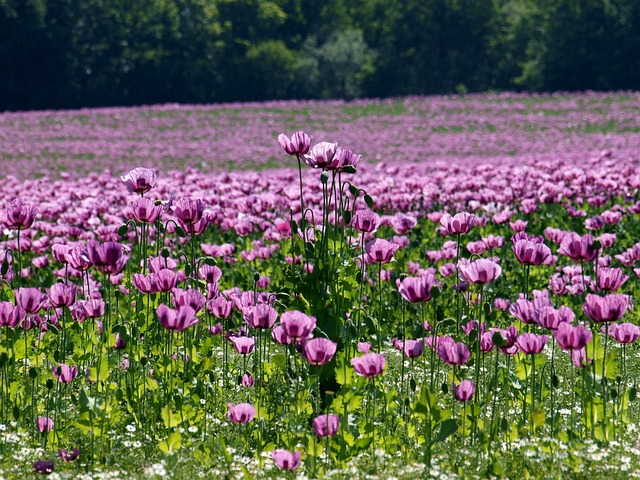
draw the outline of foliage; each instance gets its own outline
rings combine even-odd
[[[3,0],[0,4],[0,65],[4,66],[0,84],[0,109],[19,109],[143,104],[173,102],[193,103],[286,98],[345,98],[522,89],[533,91],[634,89],[639,83],[640,69],[627,68],[639,50],[640,6],[635,0],[504,0],[426,0],[394,1],[372,0],[319,2],[314,0],[147,0],[132,2],[117,0]]]

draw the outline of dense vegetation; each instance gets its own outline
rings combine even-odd
[[[640,85],[640,71],[637,67],[640,49],[640,1],[623,0],[273,0],[0,0],[0,110],[143,104],[163,102],[207,102],[299,98],[344,98],[498,90],[628,90]]]
[[[146,479],[460,479],[515,478],[597,480],[640,477],[639,401],[640,175],[640,94],[588,94],[574,95],[474,95],[343,102],[286,101],[208,106],[168,106],[9,113],[0,116],[0,170],[11,172],[0,185],[0,404],[0,479]],[[311,134],[293,132],[296,122]],[[235,170],[224,173],[232,158]]]

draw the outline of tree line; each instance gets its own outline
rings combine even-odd
[[[9,110],[145,104],[168,102],[194,103],[299,98],[350,98],[511,90],[543,91],[572,90],[627,90],[640,88],[640,2],[636,0],[0,0],[0,110]]]

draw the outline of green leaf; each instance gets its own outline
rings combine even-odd
[[[421,385],[420,394],[414,403],[412,409],[418,417],[424,420],[439,421],[442,417],[442,411],[437,404],[437,396],[430,392],[426,385]]]
[[[93,366],[89,368],[89,380],[93,382],[104,381],[109,377],[110,372],[108,360],[106,356],[103,356],[100,361],[99,372],[98,370],[98,366]]]
[[[533,416],[533,422],[536,427],[541,427],[545,422],[545,415],[543,411],[537,410],[536,411]]]
[[[271,359],[275,366],[281,368],[285,366],[286,364],[286,355],[284,354],[274,354],[271,358]]]
[[[159,443],[158,448],[163,452],[169,455],[173,454],[175,452],[180,449],[181,445],[181,434],[177,431],[175,431],[170,434],[168,438]]]
[[[432,444],[446,440],[450,436],[456,432],[458,428],[458,424],[456,420],[452,419],[447,419],[441,423],[439,431],[435,438],[432,439]]]
[[[82,389],[79,394],[80,412],[87,412],[96,409],[96,399],[87,395],[86,389]]]
[[[336,367],[335,371],[336,375],[336,380],[339,385],[352,385],[354,376],[354,371],[351,365],[347,365],[346,353],[343,349],[343,351],[339,353],[336,359]]]
[[[165,405],[161,413],[161,415],[164,425],[168,428],[175,427],[180,424],[182,420],[180,416],[176,413],[172,411],[169,405]]]
[[[75,422],[74,425],[85,434],[100,435],[101,428],[95,428],[95,425],[92,424],[90,413],[87,411],[80,413]]]

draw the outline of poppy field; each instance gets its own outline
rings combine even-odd
[[[0,256],[0,478],[388,478],[632,478],[640,476],[639,319],[636,301],[640,285],[640,95],[633,93],[534,96],[509,94],[335,102],[279,102],[209,106],[174,106],[0,114],[0,164],[3,168]]]

